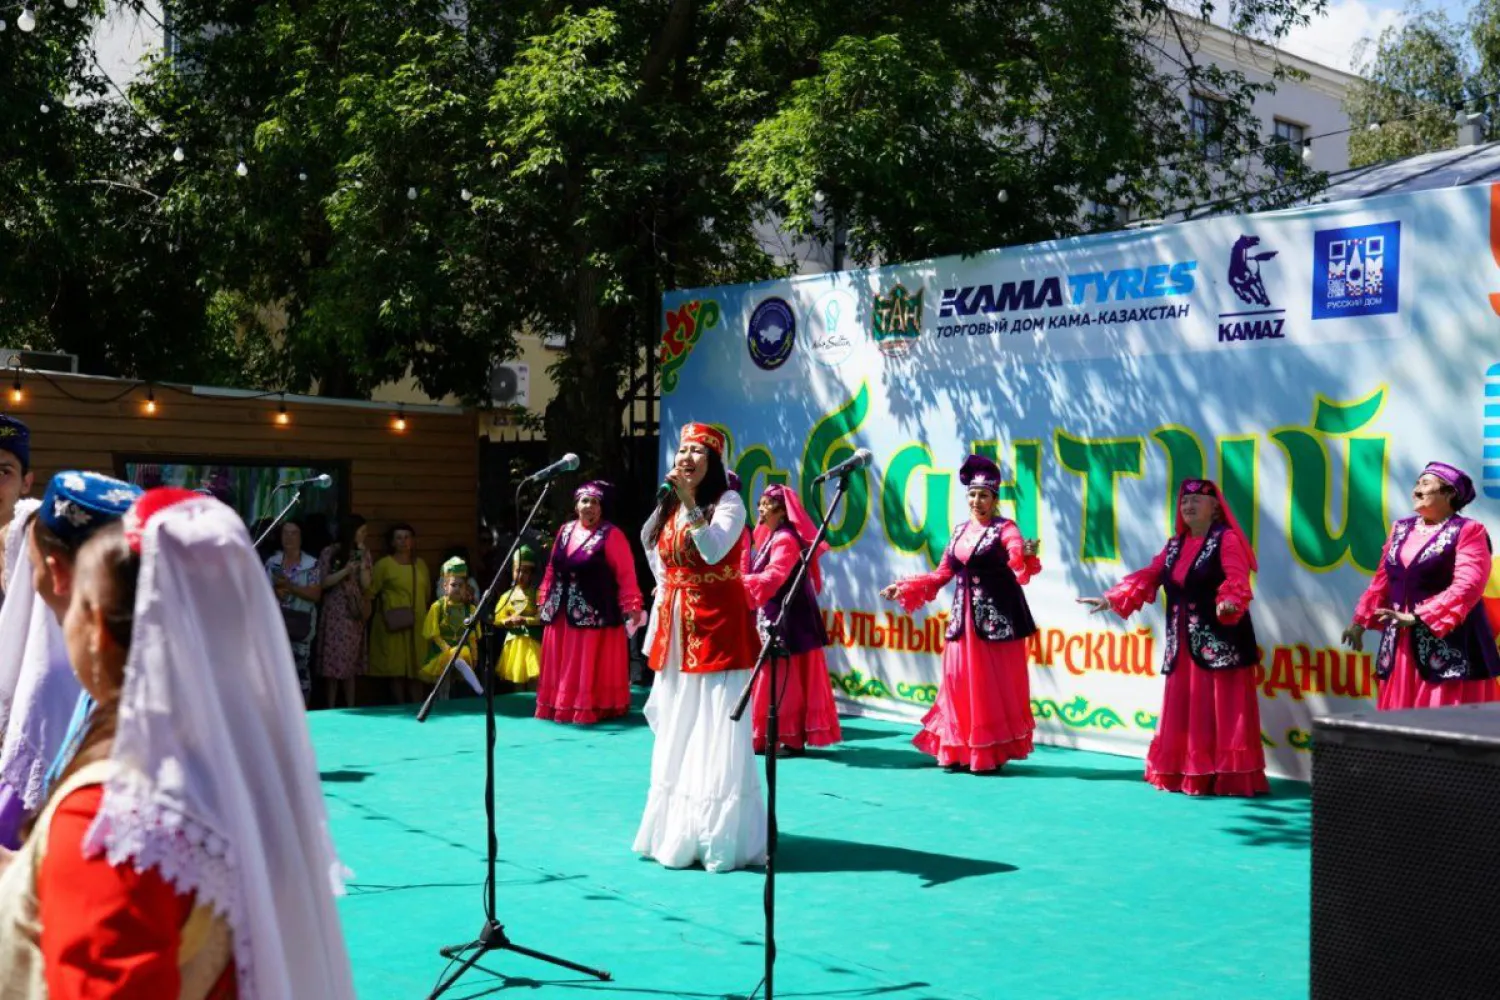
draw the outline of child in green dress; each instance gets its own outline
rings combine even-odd
[[[462,559],[452,558],[441,567],[440,597],[428,610],[422,633],[429,643],[428,658],[418,675],[429,684],[437,683],[465,629],[465,623],[476,611],[467,584],[468,570]],[[477,622],[454,662],[454,668],[477,694],[484,691],[472,668],[478,661],[480,626]],[[439,699],[447,697],[446,690],[439,694]]]

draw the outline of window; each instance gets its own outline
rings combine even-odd
[[[1223,158],[1223,146],[1224,116],[1222,102],[1215,99],[1196,94],[1191,97],[1190,117],[1193,136],[1201,145],[1207,159],[1215,161]]]
[[[1278,118],[1274,120],[1274,133],[1270,147],[1266,152],[1263,158],[1277,180],[1284,180],[1289,169],[1301,155],[1304,141],[1306,137],[1306,126]]]

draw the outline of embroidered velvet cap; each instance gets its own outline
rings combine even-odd
[[[9,451],[20,461],[23,473],[30,471],[30,429],[23,421],[7,415],[0,415],[0,450]]]
[[[726,446],[726,437],[722,431],[710,425],[698,423],[688,423],[681,429],[680,444],[696,443],[704,446],[719,455],[723,459]]]
[[[1455,492],[1452,507],[1456,511],[1464,507],[1475,499],[1476,493],[1472,479],[1460,469],[1447,463],[1432,460],[1423,470],[1423,475],[1433,475],[1454,488]]]
[[[959,480],[965,487],[986,489],[998,495],[1001,478],[999,467],[993,460],[981,455],[971,454],[964,461],[959,472]]]
[[[75,548],[80,545],[99,528],[122,517],[143,493],[139,487],[114,478],[91,472],[66,471],[57,474],[48,483],[37,516],[42,524],[63,542]]]

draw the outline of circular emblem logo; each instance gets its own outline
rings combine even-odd
[[[826,367],[837,367],[849,358],[861,333],[857,317],[857,300],[847,291],[834,290],[818,299],[808,323],[809,333],[808,346],[815,360]]]
[[[791,355],[795,339],[795,318],[791,307],[784,299],[773,297],[764,300],[757,305],[752,313],[748,323],[747,342],[750,356],[757,366],[768,371],[781,367]]]

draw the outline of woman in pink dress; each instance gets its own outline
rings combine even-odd
[[[628,538],[604,518],[604,506],[610,485],[596,480],[575,490],[576,520],[559,528],[537,597],[544,629],[535,717],[563,723],[590,724],[627,714],[630,706],[630,691],[627,623],[631,634],[644,622],[641,597]]]
[[[778,665],[778,756],[802,755],[807,745],[828,746],[841,741],[841,731],[823,650],[829,639],[816,599],[823,583],[819,560],[828,550],[827,542],[821,542],[796,593],[790,593],[791,577],[802,554],[817,536],[817,529],[792,489],[774,483],[765,488],[758,505],[759,523],[753,534],[753,547],[746,546],[742,561],[743,586],[757,615],[757,630],[763,643],[772,622],[781,620],[781,642],[791,659]],[[765,752],[769,694],[769,669],[758,674],[754,694],[754,745],[757,753]]]
[[[1254,668],[1259,656],[1248,606],[1253,596],[1249,576],[1257,566],[1255,555],[1217,486],[1210,480],[1184,480],[1178,494],[1176,532],[1148,567],[1131,574],[1101,597],[1079,599],[1096,613],[1111,609],[1124,619],[1155,599],[1159,587],[1167,591],[1166,632],[1162,671],[1166,678],[1162,710],[1147,756],[1145,780],[1159,789],[1193,795],[1251,796],[1268,793]]]
[[[1500,676],[1500,658],[1493,631],[1480,603],[1492,568],[1490,539],[1483,525],[1456,514],[1476,497],[1471,477],[1447,463],[1432,462],[1424,469],[1413,490],[1415,515],[1397,521],[1385,546],[1379,568],[1357,604],[1352,625],[1343,633],[1343,641],[1357,651],[1362,649],[1365,628],[1383,628],[1376,664],[1379,711],[1500,701],[1496,678]]]
[[[318,634],[319,646],[319,664],[325,680],[326,706],[336,708],[337,692],[343,690],[346,707],[354,707],[356,679],[365,672],[367,665],[367,624],[372,610],[365,592],[372,582],[372,559],[365,546],[368,528],[362,516],[350,514],[342,527],[339,541],[323,549],[319,558],[319,572],[323,587]]]
[[[1035,542],[1025,541],[1015,523],[996,514],[1000,472],[993,460],[973,454],[964,461],[958,476],[968,492],[970,519],[956,530],[936,571],[906,578],[885,588],[881,594],[910,612],[934,599],[948,580],[958,580],[942,657],[942,679],[937,696],[913,742],[918,749],[936,757],[941,766],[978,773],[998,769],[1008,761],[1024,759],[1032,752],[1034,723],[1031,707],[1025,640],[1037,630],[1021,587],[1040,571]]]

